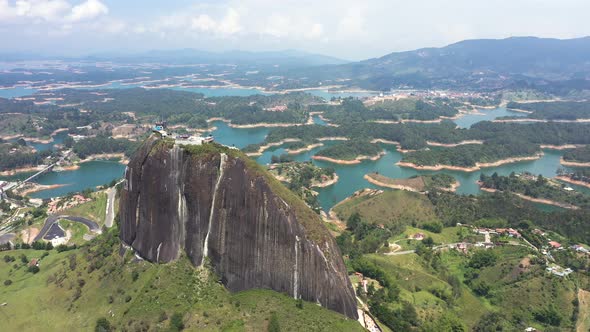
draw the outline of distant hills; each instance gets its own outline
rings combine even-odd
[[[379,58],[339,65],[324,66],[306,71],[290,71],[289,76],[305,76],[307,80],[330,80],[347,81],[350,85],[379,90],[402,87],[431,88],[485,88],[489,89],[500,88],[516,84],[530,84],[545,85],[552,82],[578,80],[587,80],[590,76],[590,37],[563,40],[531,37],[514,37],[500,40],[489,39],[466,40],[440,48],[424,48],[412,51],[392,53]]]
[[[187,64],[204,64],[217,65],[226,64],[246,66],[273,67],[305,67],[323,65],[334,65],[347,63],[347,61],[333,57],[301,51],[293,50],[270,51],[264,52],[255,52],[235,50],[223,52],[213,52],[187,48],[175,50],[154,50],[136,53],[111,53],[107,52],[91,54],[86,56],[63,56],[53,55],[49,56],[27,53],[0,53],[0,61],[45,60],[94,61],[110,61],[120,63],[161,63],[182,65]]]
[[[526,88],[559,95],[581,90],[590,91],[590,37],[570,39],[557,39],[530,37],[512,37],[504,39],[488,39],[466,40],[439,48],[423,48],[411,51],[391,53],[381,57],[357,62],[349,62],[334,57],[292,50],[261,52],[238,51],[212,52],[193,49],[167,50],[156,50],[138,53],[105,53],[79,57],[42,57],[38,55],[11,53],[0,54],[0,61],[31,60],[55,60],[76,61],[92,64],[102,61],[126,64],[142,64],[149,63],[179,65],[175,69],[157,71],[152,70],[152,79],[165,78],[171,75],[184,75],[197,72],[220,75],[238,84],[250,86],[261,86],[277,90],[317,87],[342,86],[386,91],[399,88],[475,90],[493,91],[509,88],[513,89]],[[184,65],[208,64],[215,68],[200,68]],[[95,76],[76,78],[91,81],[97,81]],[[122,76],[132,76],[122,70],[118,69]],[[14,78],[11,82],[24,78]]]

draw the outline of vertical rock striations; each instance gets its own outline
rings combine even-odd
[[[238,151],[227,149],[214,144],[181,148],[172,143],[152,136],[144,143],[131,160],[125,174],[126,179],[120,202],[121,239],[147,260],[164,263],[178,258],[183,249],[195,266],[201,265],[208,259],[228,289],[234,291],[256,288],[266,288],[287,293],[294,297],[314,302],[352,318],[357,318],[356,301],[339,250],[318,216],[300,200],[261,168]]]

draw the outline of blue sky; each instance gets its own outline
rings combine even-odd
[[[154,49],[170,49],[191,48],[215,51],[237,49],[253,51],[295,49],[330,55],[353,60],[379,56],[392,52],[432,46],[441,46],[465,39],[482,38],[503,38],[513,36],[532,36],[570,38],[590,35],[590,0],[414,0],[410,1],[388,0],[223,0],[216,1],[162,0],[0,0],[0,52],[27,52],[76,55],[100,52],[139,52]]]

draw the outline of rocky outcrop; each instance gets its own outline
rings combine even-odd
[[[163,263],[175,260],[184,252],[196,267],[209,261],[230,292],[254,288],[266,288],[287,293],[294,297],[314,302],[352,318],[357,319],[356,300],[339,250],[319,217],[300,200],[259,166],[239,152],[213,144],[200,146],[180,147],[151,135],[132,158],[127,167],[120,203],[121,239],[135,250],[142,257],[152,262]]]

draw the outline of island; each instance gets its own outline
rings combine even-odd
[[[361,163],[362,160],[376,160],[386,153],[383,150],[378,144],[370,143],[368,140],[356,139],[349,141],[338,143],[318,151],[312,158],[316,160],[320,160],[338,164],[343,164],[348,165]]]
[[[286,184],[289,189],[303,199],[307,205],[317,213],[322,212],[317,197],[318,193],[313,190],[313,188],[324,188],[335,184],[339,179],[333,168],[323,168],[316,166],[310,162],[293,162],[291,156],[285,154],[278,156],[272,156],[271,160],[272,162],[268,167],[269,172],[278,180]]]

